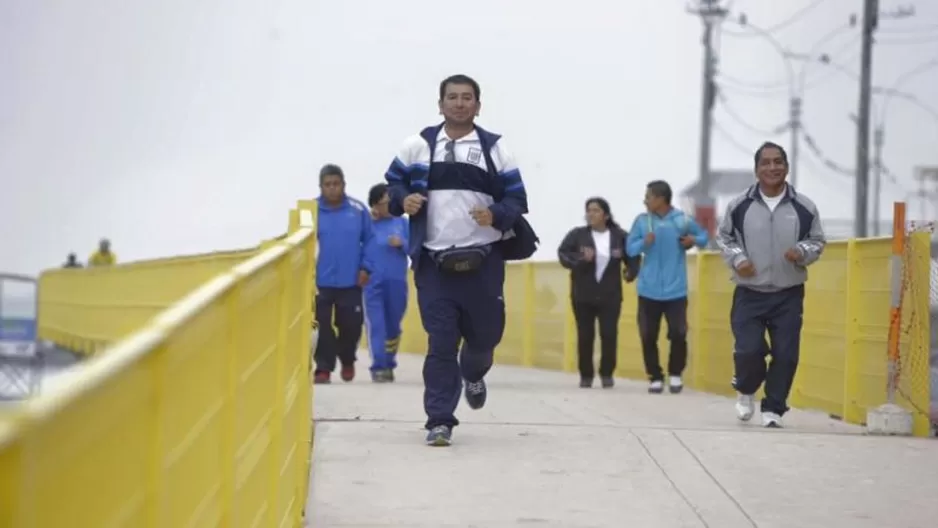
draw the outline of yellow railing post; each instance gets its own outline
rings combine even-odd
[[[846,287],[845,297],[844,356],[844,388],[842,418],[845,422],[858,424],[863,422],[866,418],[865,410],[860,407],[859,399],[861,391],[862,381],[861,357],[862,351],[859,345],[860,333],[859,313],[861,298],[858,267],[860,265],[856,239],[850,239],[847,244],[847,259],[845,283]]]
[[[708,275],[705,271],[707,267],[708,254],[700,251],[696,256],[696,265],[695,269],[697,290],[693,300],[694,305],[693,316],[691,323],[691,334],[693,347],[691,351],[691,357],[690,364],[692,368],[691,377],[692,389],[701,390],[705,388],[706,373],[709,353],[705,338],[706,333],[704,327],[705,315],[707,311],[707,299],[705,286]]]
[[[534,263],[528,262],[524,262],[522,266],[524,281],[523,292],[524,290],[523,317],[523,327],[522,342],[523,346],[522,355],[522,365],[528,367],[533,367],[535,363],[536,350],[535,339],[536,309],[535,305],[536,301],[536,284]]]
[[[567,372],[573,372],[577,370],[576,347],[577,336],[576,329],[576,325],[571,303],[569,301],[569,284],[568,282],[567,293],[563,298],[564,308],[564,325],[563,358],[563,370]]]
[[[300,227],[300,213],[299,209],[292,209],[289,211],[288,224],[288,233],[291,234],[296,232]]]

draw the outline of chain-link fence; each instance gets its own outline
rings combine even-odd
[[[934,240],[935,227],[933,222],[910,222],[902,257],[902,282],[899,290],[901,311],[901,332],[895,376],[894,386],[904,405],[919,416],[927,416],[934,431],[938,421],[938,250],[938,241]]]
[[[930,420],[934,430],[938,433],[938,239],[933,235],[930,247],[930,285],[929,308],[930,336]]]

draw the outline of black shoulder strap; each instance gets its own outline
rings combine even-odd
[[[814,219],[814,215],[801,203],[794,199],[792,199],[792,205],[795,211],[799,221],[799,231],[798,240],[801,241],[805,240],[809,235]]]
[[[735,231],[739,232],[742,238],[744,235],[744,221],[746,212],[753,202],[753,198],[748,196],[731,212],[732,226]]]
[[[486,131],[479,129],[477,131],[483,155],[486,163],[487,171],[491,178],[493,193],[493,197],[496,202],[502,199],[504,192],[504,186],[500,180],[498,172],[491,154],[491,150],[494,145],[489,143],[489,135]],[[495,136],[497,142],[499,136]]]
[[[477,130],[481,148],[486,163],[487,169],[490,175],[494,176],[498,175],[491,153],[491,149],[493,145],[489,145],[487,134],[481,130]]]

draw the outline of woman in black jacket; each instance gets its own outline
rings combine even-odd
[[[638,275],[641,259],[628,257],[625,248],[627,233],[613,219],[608,202],[604,198],[594,197],[587,200],[585,205],[587,226],[573,228],[565,237],[558,249],[558,255],[561,265],[570,270],[571,284],[571,300],[577,326],[577,345],[579,370],[581,378],[580,387],[587,388],[592,387],[594,375],[593,354],[596,319],[599,321],[601,347],[599,374],[603,388],[610,388],[614,385],[613,376],[616,366],[617,352],[618,323],[622,301],[622,268],[626,282],[633,282]]]

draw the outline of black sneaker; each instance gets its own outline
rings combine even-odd
[[[580,388],[591,388],[593,384],[593,379],[591,378],[581,378],[579,385]]]
[[[465,382],[465,397],[470,408],[477,410],[482,408],[485,404],[487,395],[487,388],[483,379],[476,382]]]
[[[432,428],[428,433],[426,439],[427,445],[437,447],[451,446],[452,440],[452,431],[450,427],[444,425],[440,425]]]
[[[601,382],[602,388],[608,389],[614,387],[614,378],[610,376],[611,377],[603,377],[601,378]]]
[[[394,381],[393,372],[389,369],[382,369],[378,370],[372,371],[371,376],[373,382],[378,383],[389,383]]]

